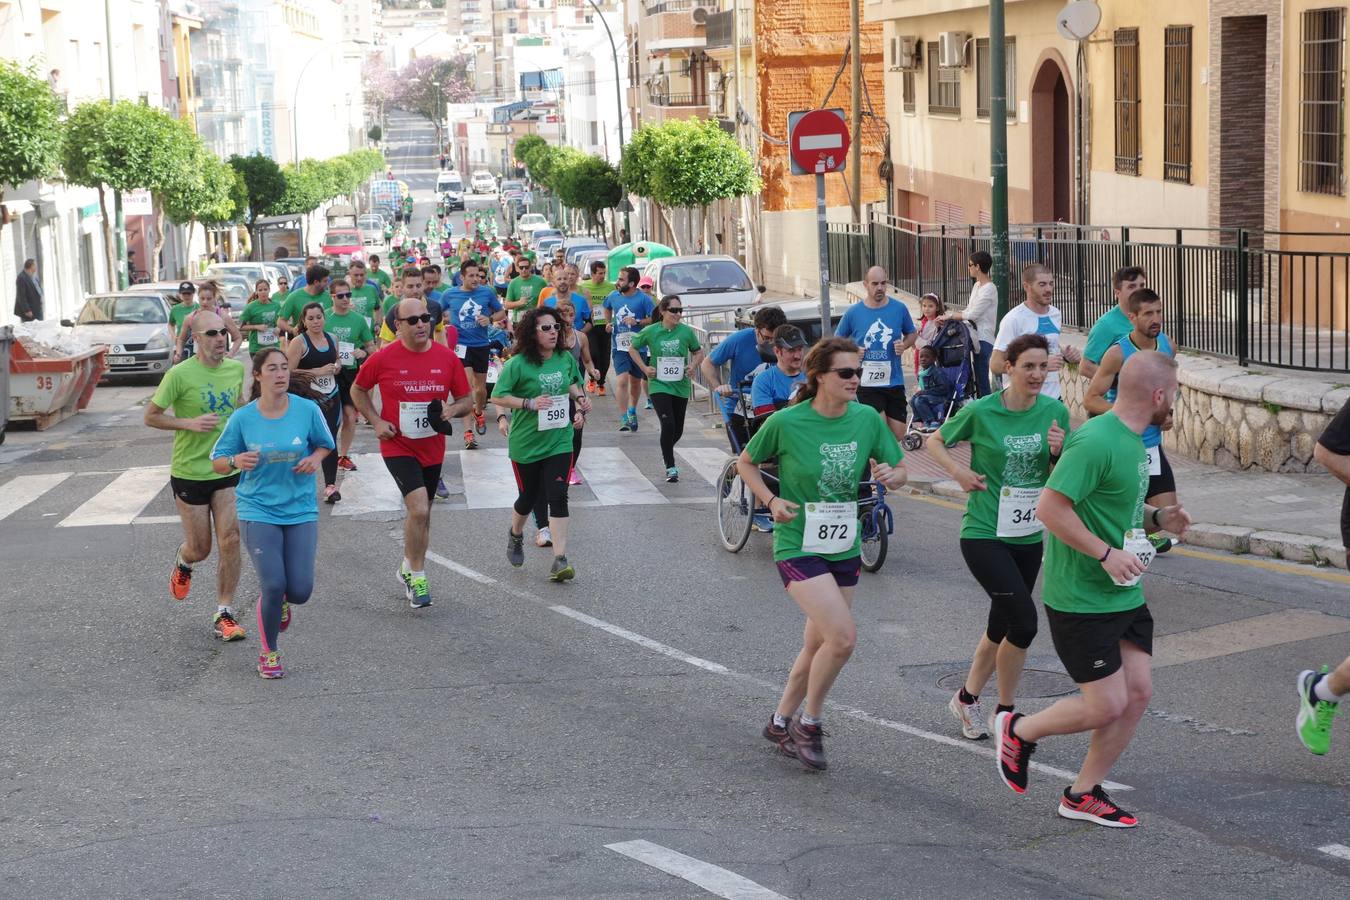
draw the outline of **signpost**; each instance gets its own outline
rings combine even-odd
[[[843,109],[836,108],[793,112],[788,118],[791,173],[795,175],[815,174],[816,184],[816,206],[819,249],[821,330],[822,338],[832,335],[830,309],[830,287],[825,195],[825,177],[827,173],[844,171],[850,144],[850,137]]]

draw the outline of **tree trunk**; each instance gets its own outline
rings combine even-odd
[[[152,192],[152,214],[156,220],[153,248],[147,266],[147,272],[153,281],[161,281],[162,273],[161,253],[165,242],[165,226],[160,197]]]
[[[656,207],[666,228],[670,240],[673,245],[676,255],[683,255],[683,250],[679,238],[668,210],[663,206],[659,204],[654,204]]]
[[[99,202],[102,219],[102,228],[104,240],[105,256],[108,290],[113,291],[118,290],[120,286],[117,281],[117,262],[115,240],[113,232],[113,224],[110,219],[107,207],[105,187],[101,182],[98,187]]]
[[[189,220],[184,242],[184,272],[191,272],[191,261],[192,257],[191,244],[194,230],[197,220],[194,218]]]

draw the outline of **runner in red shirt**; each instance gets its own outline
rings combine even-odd
[[[424,300],[412,298],[400,301],[395,311],[397,340],[376,352],[361,366],[351,390],[352,401],[367,420],[374,423],[384,461],[403,496],[407,512],[404,527],[404,558],[397,575],[412,608],[422,608],[432,605],[424,566],[429,537],[431,499],[439,479],[445,451],[445,436],[452,433],[452,418],[468,414],[473,400],[463,366],[451,349],[432,340],[433,318]],[[379,386],[381,405],[378,413],[369,392]]]

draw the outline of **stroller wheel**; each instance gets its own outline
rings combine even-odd
[[[903,445],[906,450],[913,451],[917,451],[922,447],[924,439],[922,435],[916,432],[910,432],[905,435]]]

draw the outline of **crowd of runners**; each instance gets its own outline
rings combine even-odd
[[[196,565],[217,549],[216,637],[235,642],[247,634],[234,609],[242,541],[258,577],[259,675],[271,679],[285,674],[277,642],[313,591],[320,502],[340,503],[339,472],[356,470],[350,451],[359,417],[373,429],[383,462],[406,506],[397,584],[414,610],[433,604],[426,569],[434,500],[447,494],[440,470],[457,420],[466,452],[486,441],[490,416],[507,450],[519,490],[507,523],[506,562],[523,566],[526,523],[536,519],[536,544],[553,548],[547,579],[562,583],[578,576],[568,554],[569,495],[586,425],[635,432],[644,390],[660,424],[659,451],[667,482],[680,480],[674,450],[682,435],[695,372],[722,402],[740,476],[761,504],[756,526],[773,534],[773,556],[785,590],[805,616],[804,639],[763,737],[810,769],[824,770],[826,697],[856,645],[852,607],[860,573],[858,502],[870,483],[898,489],[908,480],[902,447],[911,425],[902,358],[949,322],[964,322],[971,339],[971,388],[926,421],[926,450],[969,495],[957,542],[974,581],[990,597],[965,680],[948,702],[957,732],[971,741],[992,738],[999,776],[1014,792],[1025,793],[1037,744],[1055,735],[1091,732],[1088,755],[1058,801],[1058,815],[1116,828],[1138,824],[1102,788],[1150,702],[1154,626],[1141,580],[1156,554],[1167,552],[1190,525],[1162,446],[1179,390],[1174,349],[1165,332],[1164,305],[1140,267],[1123,268],[1113,277],[1116,305],[1094,325],[1083,353],[1062,342],[1052,272],[1034,263],[1019,273],[1026,299],[997,322],[990,303],[988,254],[971,254],[972,298],[961,314],[928,304],[920,328],[877,267],[865,274],[865,298],[846,311],[834,335],[812,346],[775,306],[757,310],[753,324],[706,352],[677,295],[654,297],[636,269],[624,268],[611,285],[602,266],[583,284],[577,267],[541,259],[509,238],[460,246],[446,269],[414,253],[386,274],[375,257],[336,278],[315,259],[287,297],[272,297],[263,281],[236,324],[202,301],[180,317],[182,361],[168,372],[146,409],[146,424],[174,432],[170,481],[184,530],[168,579],[173,599],[187,599]],[[1032,593],[1039,576],[1050,642],[1079,692],[1029,715],[1018,710],[1018,683],[1040,619]],[[1350,657],[1335,669],[1299,673],[1296,731],[1308,751],[1326,754],[1339,700],[1350,692]],[[1320,438],[1316,458],[1350,486],[1350,413],[1347,405]],[[1073,429],[1061,395],[1061,379],[1085,377],[1087,421]],[[611,364],[619,419],[596,423],[590,397],[606,395]],[[226,351],[243,334],[252,359],[247,368]],[[992,678],[998,701],[988,714],[980,701]],[[1350,541],[1350,487],[1342,524]],[[951,450],[969,443],[969,465]]]

